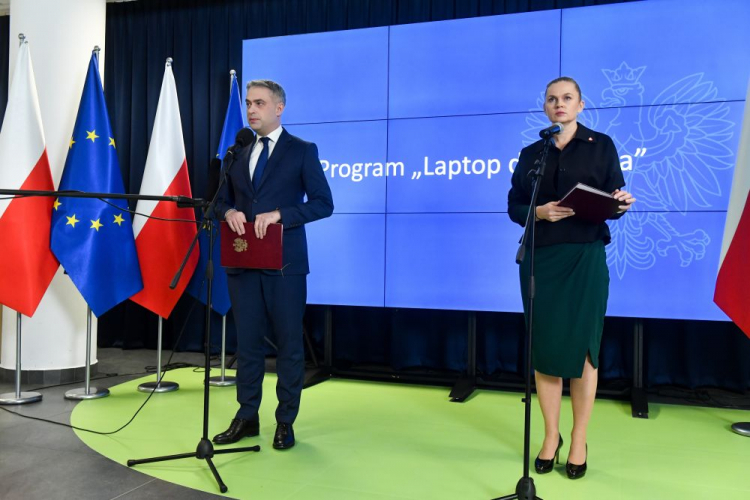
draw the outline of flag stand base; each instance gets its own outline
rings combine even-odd
[[[70,390],[65,393],[65,399],[74,400],[81,400],[98,399],[104,397],[109,396],[110,392],[107,388],[103,388],[99,389],[95,387],[89,387],[89,389],[81,388]]]
[[[110,393],[108,389],[104,388],[100,389],[90,386],[90,366],[92,339],[92,320],[93,314],[91,308],[87,307],[87,332],[85,358],[86,362],[85,367],[85,374],[84,387],[70,390],[65,393],[65,399],[74,400],[82,400],[97,399],[108,396]]]
[[[219,376],[217,377],[211,377],[209,380],[209,384],[212,386],[220,387],[235,386],[237,382],[236,381],[236,377],[229,377]]]
[[[159,393],[163,393],[175,391],[179,389],[179,384],[174,382],[164,381],[158,382],[148,382],[141,384],[137,388],[139,392],[151,393],[152,392]]]
[[[42,394],[35,392],[21,392],[21,378],[22,372],[21,361],[22,357],[21,354],[22,350],[21,348],[22,316],[20,312],[16,312],[16,358],[15,381],[15,392],[11,393],[6,393],[0,394],[0,405],[18,405],[38,402],[42,400]]]
[[[19,393],[8,393],[0,394],[0,405],[17,405],[38,402],[42,400],[42,394],[35,392],[21,392]]]
[[[736,433],[745,436],[750,437],[750,422],[739,422],[741,423],[736,423],[731,426],[732,430]]]

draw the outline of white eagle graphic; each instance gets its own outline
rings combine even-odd
[[[701,229],[681,233],[667,218],[669,213],[684,217],[688,211],[706,209],[723,193],[715,172],[732,168],[734,154],[728,144],[733,135],[734,121],[725,119],[731,110],[713,83],[705,78],[703,73],[692,74],[677,81],[664,90],[650,103],[643,103],[644,88],[640,80],[647,66],[631,67],[623,61],[617,69],[602,69],[609,84],[603,91],[600,104],[584,95],[586,108],[579,116],[579,122],[592,129],[604,132],[612,138],[620,155],[632,155],[632,169],[623,172],[628,190],[637,198],[637,204],[625,217],[609,223],[614,241],[607,252],[609,266],[621,280],[629,267],[639,270],[651,269],[659,258],[676,252],[681,266],[686,267],[705,256],[706,248],[711,242],[709,235]],[[537,141],[537,131],[548,125],[544,115],[534,112],[526,120],[529,127],[523,134],[525,144]],[[602,115],[614,112],[614,117],[602,124]],[[537,102],[537,111],[543,107],[544,97],[543,93]]]

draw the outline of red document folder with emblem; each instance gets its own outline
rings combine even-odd
[[[235,268],[267,269],[280,270],[283,264],[282,240],[283,234],[283,224],[269,224],[264,239],[258,239],[255,235],[253,223],[245,223],[245,234],[239,235],[231,230],[223,220],[220,225],[220,243],[221,263],[222,267]]]

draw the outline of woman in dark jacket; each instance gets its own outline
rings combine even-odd
[[[628,192],[620,190],[625,184],[614,142],[607,135],[593,131],[577,123],[577,117],[584,107],[579,86],[572,78],[561,77],[547,84],[544,109],[549,121],[563,124],[563,131],[554,136],[554,146],[550,148],[536,208],[535,263],[535,306],[532,353],[537,393],[545,423],[545,440],[535,463],[535,470],[541,474],[551,472],[563,443],[559,428],[559,421],[563,378],[569,378],[574,421],[566,470],[570,479],[582,478],[587,468],[586,432],[596,393],[599,350],[608,297],[609,275],[604,247],[611,239],[607,223],[595,224],[576,218],[573,209],[558,206],[559,200],[579,182],[612,194],[620,203],[617,219],[636,201]],[[529,174],[542,154],[543,142],[539,141],[523,149],[512,177],[512,187],[509,193],[509,217],[523,226],[528,215],[533,180]],[[525,313],[530,264],[529,252],[519,268]]]

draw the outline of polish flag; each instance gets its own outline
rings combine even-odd
[[[193,208],[178,208],[174,202],[138,200],[136,211],[139,215],[134,216],[133,225],[136,245],[144,286],[143,290],[130,299],[164,318],[168,317],[188,284],[198,262],[199,252],[196,246],[174,291],[169,286],[197,232]],[[174,196],[182,195],[192,197],[188,173],[176,87],[170,59],[166,66],[140,192],[141,195]]]
[[[51,197],[34,197],[10,198],[2,196],[0,201],[0,303],[5,305],[27,316],[33,316],[59,265],[50,248],[51,216],[55,199]],[[35,81],[28,44],[25,40],[20,47],[10,88],[5,116],[0,133],[0,187],[5,189],[38,190],[52,191],[54,187],[47,154]]]
[[[750,338],[750,84],[746,100],[742,128],[724,232],[718,277],[716,283],[714,301],[739,327]]]

